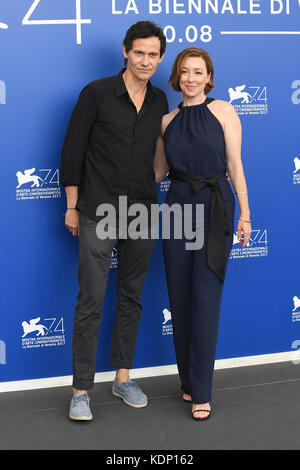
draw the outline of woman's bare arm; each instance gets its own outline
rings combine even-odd
[[[162,136],[161,133],[157,140],[155,156],[154,157],[153,166],[155,174],[155,179],[156,183],[160,183],[165,177],[169,170],[169,167],[166,158],[164,150],[164,145]]]
[[[225,144],[227,164],[230,176],[238,201],[240,209],[240,216],[237,228],[238,238],[242,243],[242,247],[246,246],[250,238],[251,232],[250,214],[247,187],[241,156],[242,128],[240,120],[233,106],[225,101],[223,103],[223,118],[224,130]],[[243,240],[240,238],[243,232]]]

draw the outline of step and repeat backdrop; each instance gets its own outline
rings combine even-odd
[[[186,47],[195,46],[207,50],[214,61],[216,89],[209,95],[232,103],[241,120],[243,129],[242,159],[247,182],[253,230],[249,244],[242,250],[235,235],[224,289],[217,355],[217,359],[267,354],[296,350],[300,347],[300,285],[299,270],[300,248],[300,150],[299,129],[300,107],[300,0],[0,0],[0,142],[2,174],[1,185],[1,249],[0,372],[1,382],[72,375],[72,338],[73,318],[78,290],[77,276],[78,242],[64,227],[65,193],[59,182],[60,154],[71,113],[81,89],[92,80],[117,74],[123,66],[122,42],[128,26],[140,20],[152,20],[163,28],[167,38],[166,55],[152,81],[167,93],[171,110],[183,99],[167,85],[172,65],[177,53]],[[167,295],[161,243],[158,239],[144,287],[142,296],[144,309],[140,326],[134,368],[174,364],[171,312]],[[110,274],[100,332],[96,372],[109,371],[111,334],[116,303],[115,284],[118,261],[117,246],[112,252]],[[157,188],[160,203],[164,202],[169,183],[167,177]],[[236,205],[236,220],[240,214]]]

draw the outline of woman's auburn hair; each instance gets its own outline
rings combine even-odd
[[[173,65],[171,74],[169,79],[169,83],[175,91],[181,92],[181,90],[179,82],[180,80],[182,69],[182,64],[185,58],[190,57],[201,57],[205,62],[208,74],[210,74],[210,78],[209,82],[205,85],[204,93],[207,94],[214,88],[215,88],[214,83],[214,73],[213,64],[210,56],[205,50],[196,48],[187,48],[178,54]]]

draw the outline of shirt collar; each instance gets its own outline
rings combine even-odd
[[[123,68],[119,73],[117,76],[117,80],[115,89],[116,97],[118,97],[126,93],[128,93],[123,77],[123,73],[125,72],[126,68]],[[152,99],[156,94],[155,90],[150,81],[148,81],[147,85],[147,89],[146,96],[148,99]]]

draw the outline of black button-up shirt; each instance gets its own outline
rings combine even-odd
[[[144,103],[138,114],[135,106],[130,98],[123,79],[124,69],[118,75],[94,81],[88,84],[81,92],[71,117],[62,152],[60,172],[60,181],[63,186],[79,186],[79,195],[76,208],[97,221],[96,210],[99,204],[104,203],[117,204],[119,195],[127,195],[129,203],[134,202],[157,202],[157,197],[153,161],[157,140],[161,127],[162,116],[168,112],[168,105],[165,93],[148,82]]]

